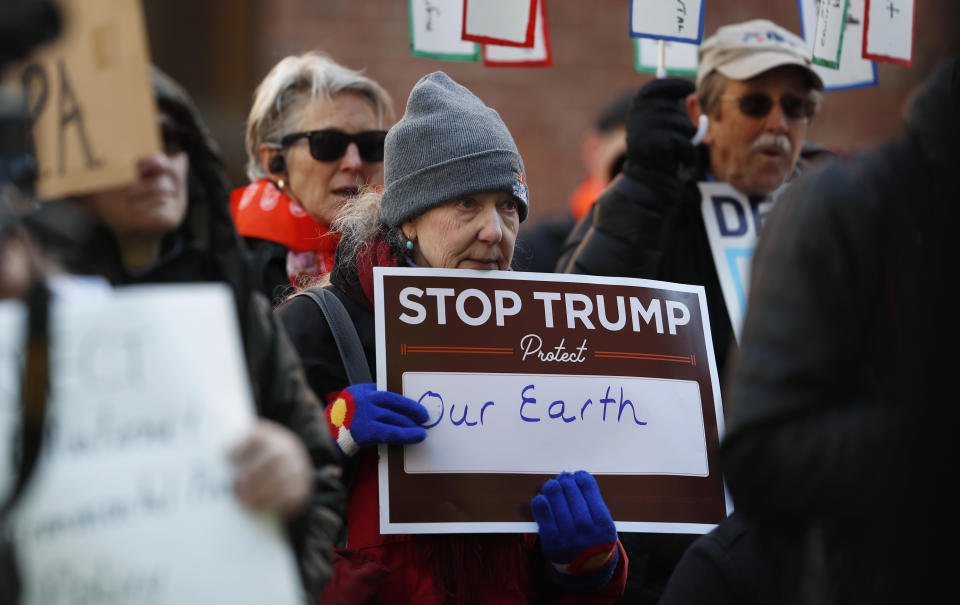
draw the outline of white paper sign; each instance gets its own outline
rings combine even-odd
[[[491,44],[485,44],[483,50],[484,63],[488,65],[512,65],[516,66],[523,65],[531,66],[538,65],[550,65],[551,59],[547,31],[546,32],[545,2],[539,1],[535,25],[534,44],[532,48]]]
[[[863,46],[863,55],[874,59],[908,65],[912,64],[912,57],[915,1],[911,0],[867,0],[866,33]]]
[[[814,63],[835,69],[839,66],[840,56],[848,6],[848,0],[820,0],[815,35],[813,39],[813,52],[812,59]]]
[[[465,8],[463,39],[487,43],[528,46],[532,43],[532,28],[535,17],[535,2],[539,0],[464,0]]]
[[[698,43],[702,40],[703,22],[703,0],[631,0],[631,36]]]
[[[665,42],[664,61],[668,76],[681,76],[696,77],[699,65],[699,46],[694,44],[669,41]],[[635,46],[635,67],[638,72],[656,73],[658,66],[658,41],[650,38],[638,38],[634,40]]]
[[[463,0],[409,0],[409,13],[411,37],[411,49],[413,55],[439,59],[476,61],[479,57],[479,46],[474,42],[461,40],[463,26]]]
[[[826,90],[839,90],[877,85],[876,67],[873,61],[862,57],[863,24],[864,12],[864,0],[848,0],[848,7],[839,65],[837,70],[815,64],[811,67],[823,81]],[[812,55],[812,37],[816,29],[817,13],[819,0],[799,0],[799,4],[802,29]]]
[[[404,466],[407,473],[455,472],[468,473],[556,473],[576,467],[597,474],[638,474],[708,476],[708,466],[700,390],[696,382],[634,377],[576,375],[492,374],[406,372],[403,377],[403,394],[425,405],[432,415],[427,424],[430,439],[404,448]],[[462,388],[471,381],[481,381],[489,385],[480,401]],[[555,418],[562,420],[547,430],[546,425]],[[566,445],[560,449],[554,447],[558,441]]]
[[[753,202],[727,183],[705,182],[699,184],[702,198],[701,210],[722,291],[735,336],[739,340],[746,311],[752,261],[760,229],[766,216],[773,207],[773,197]]]
[[[120,289],[106,301],[55,301],[51,321],[53,372],[43,455],[10,520],[27,604],[87,603],[153,605],[211,602],[300,604],[300,588],[293,556],[276,517],[248,513],[232,492],[232,469],[226,451],[249,431],[255,421],[231,293],[221,285],[196,286],[143,286]],[[0,332],[0,376],[10,377],[17,362],[21,327]],[[9,421],[18,414],[14,389],[6,388],[0,392],[5,456],[9,450]],[[23,312],[8,305],[0,308],[0,325],[22,324]]]

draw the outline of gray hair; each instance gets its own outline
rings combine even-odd
[[[705,77],[696,91],[696,97],[702,111],[709,116],[714,116],[718,107],[721,96],[726,86],[727,78],[718,71],[713,71]]]
[[[382,234],[384,240],[399,256],[405,253],[406,238],[400,226],[390,227],[384,224],[381,218],[381,206],[383,194],[374,187],[365,186],[357,196],[347,201],[331,224],[331,229],[340,233],[341,237],[337,250],[337,258],[336,265],[343,270],[349,271],[356,266],[357,259],[377,234]]]
[[[366,99],[374,110],[378,128],[383,128],[385,117],[392,112],[392,101],[384,88],[361,72],[344,67],[321,52],[309,52],[298,56],[288,56],[275,65],[256,89],[247,122],[245,144],[248,157],[247,176],[252,181],[269,176],[260,164],[259,149],[261,143],[280,147],[280,139],[293,128],[305,103],[318,98],[329,99],[338,94],[347,92],[357,94]]]

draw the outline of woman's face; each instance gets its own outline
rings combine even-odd
[[[383,163],[364,161],[355,142],[351,142],[341,158],[327,162],[315,160],[310,154],[308,139],[302,137],[292,144],[285,154],[286,180],[285,191],[301,204],[308,214],[317,222],[329,226],[346,200],[356,194],[361,186],[367,184],[383,186]],[[295,132],[302,132],[326,129],[336,129],[348,134],[352,134],[379,129],[374,109],[366,98],[354,93],[342,93],[327,99],[319,97],[310,102],[303,108],[300,121]]]
[[[116,189],[97,192],[80,199],[118,238],[137,236],[160,238],[177,229],[185,217],[188,199],[188,155],[177,142],[181,136],[177,127],[165,112],[158,112],[158,118],[164,133],[164,141],[170,141],[165,150],[140,159],[136,166],[136,180],[132,185]]]
[[[438,206],[403,224],[402,229],[406,237],[414,243],[414,260],[418,266],[437,268],[493,269],[508,270],[511,263],[519,225],[518,204],[511,194],[503,192],[490,192],[472,195]]]

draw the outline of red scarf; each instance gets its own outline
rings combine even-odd
[[[261,179],[251,184],[233,191],[230,200],[230,211],[238,232],[242,236],[272,241],[283,245],[289,249],[287,260],[288,277],[293,285],[300,286],[331,271],[340,235],[313,220],[300,205],[289,197],[268,179]]]
[[[357,262],[357,277],[365,299],[358,301],[372,310],[374,298],[373,267],[395,267],[399,266],[398,258],[381,236],[377,235],[358,255]]]

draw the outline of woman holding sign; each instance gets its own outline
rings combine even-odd
[[[246,142],[248,160],[247,172],[252,184],[232,192],[231,211],[238,231],[252,248],[262,282],[260,287],[271,300],[281,299],[291,287],[302,287],[331,271],[339,237],[328,228],[347,198],[354,196],[363,185],[383,185],[383,160],[384,122],[392,104],[387,93],[379,84],[361,73],[342,66],[320,53],[286,57],[274,66],[256,90],[247,123]]]
[[[330,574],[330,548],[340,527],[339,512],[343,498],[337,455],[319,416],[319,405],[306,383],[294,353],[263,296],[252,290],[253,276],[227,210],[228,186],[220,155],[193,103],[179,85],[155,69],[152,82],[158,106],[157,119],[163,135],[163,149],[138,161],[136,180],[131,186],[91,193],[77,199],[46,203],[29,221],[35,236],[72,274],[101,276],[114,285],[225,282],[232,292],[258,418],[253,430],[228,452],[234,465],[234,492],[241,503],[252,510],[280,514],[297,553],[305,594],[318,594]]]
[[[315,392],[328,395],[327,420],[343,456],[356,459],[356,469],[348,505],[348,548],[340,550],[333,577],[324,594],[323,603],[447,603],[610,602],[623,592],[627,563],[612,520],[593,477],[586,472],[564,473],[546,483],[531,505],[540,534],[424,535],[383,535],[379,533],[376,443],[405,444],[425,440],[428,411],[418,403],[398,394],[376,390],[375,384],[350,384],[331,329],[315,302],[306,296],[294,296],[276,310],[297,347]],[[441,71],[422,78],[411,91],[405,115],[386,137],[384,193],[367,192],[348,206],[335,223],[342,234],[329,289],[344,305],[357,330],[372,374],[375,367],[373,267],[409,266],[501,270],[510,270],[519,223],[527,216],[529,203],[523,163],[510,133],[497,113]]]

